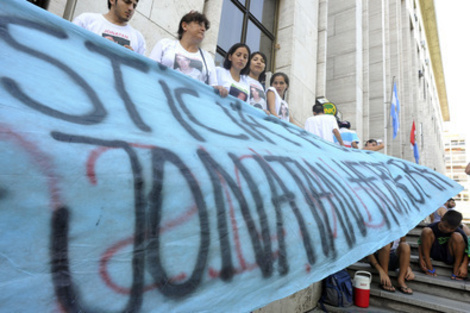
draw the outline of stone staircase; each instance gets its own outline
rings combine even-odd
[[[382,290],[379,286],[380,281],[378,272],[366,262],[358,262],[347,267],[352,278],[357,270],[365,270],[371,272],[373,276],[370,293],[370,308],[364,309],[354,306],[347,308],[339,308],[327,306],[328,312],[355,312],[359,313],[364,312],[405,312],[409,313],[420,312],[433,312],[466,313],[470,313],[470,280],[462,281],[451,280],[452,267],[442,262],[433,261],[433,267],[436,269],[437,277],[428,276],[421,272],[418,261],[418,240],[422,229],[426,224],[421,222],[416,228],[410,231],[407,235],[407,241],[411,247],[411,257],[410,264],[415,274],[415,280],[407,282],[408,286],[413,289],[413,295],[406,295],[397,291],[393,293]],[[396,272],[388,272],[394,286],[398,285]],[[322,312],[317,309],[311,312]]]

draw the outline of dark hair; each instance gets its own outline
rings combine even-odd
[[[250,64],[251,66],[251,61],[256,55],[260,55],[264,60],[265,66],[267,62],[267,60],[266,55],[263,53],[259,51],[255,51],[257,52],[253,52],[250,57]],[[266,78],[266,65],[265,68],[259,76],[258,81],[264,86]]]
[[[281,72],[276,72],[278,73],[274,73],[271,77],[270,82],[270,87],[273,84],[274,80],[277,76],[282,76],[284,79],[286,84],[289,86],[289,78],[285,73]]]
[[[205,28],[207,31],[210,27],[210,23],[208,19],[207,19],[205,15],[197,11],[190,11],[190,12],[184,15],[181,19],[179,23],[178,34],[178,39],[181,39],[183,35],[184,31],[182,26],[183,22],[187,23],[188,24],[192,22],[196,22],[199,24],[204,23]]]
[[[339,121],[338,119],[338,127],[341,128],[345,128],[350,129],[351,125],[349,121]]]
[[[441,220],[441,221],[446,222],[447,222],[448,225],[453,228],[457,228],[460,225],[463,218],[462,214],[459,212],[455,210],[448,210],[443,216]]]
[[[244,101],[248,101],[247,97],[249,96],[244,92],[241,90],[237,88],[230,88],[230,95],[234,96],[234,97]],[[239,98],[239,96],[241,93],[244,97],[244,99]]]
[[[315,103],[312,108],[313,113],[319,114],[320,113],[324,113],[324,108],[322,104],[320,103]]]
[[[237,43],[232,46],[227,53],[224,60],[223,66],[224,68],[229,70],[232,66],[232,62],[229,60],[229,56],[234,54],[237,49],[238,49],[242,47],[247,49],[248,53],[249,56],[251,54],[250,49],[246,44],[242,43]],[[250,61],[248,61],[245,67],[241,70],[240,74],[243,75],[248,75],[250,70]]]
[[[368,139],[370,140],[366,141],[365,146],[368,146],[368,144],[376,143],[377,145],[377,141],[374,139]]]
[[[110,0],[107,1],[108,7],[108,9],[111,9],[111,4]],[[119,0],[116,0],[116,4],[117,2]],[[138,2],[139,0],[136,1]]]
[[[289,85],[289,78],[286,73],[281,72],[277,72],[273,74],[270,79],[270,85],[271,87],[276,77],[281,76],[283,77],[285,82],[287,86],[286,90],[288,89]],[[284,94],[282,98],[284,99],[285,95],[285,91]]]

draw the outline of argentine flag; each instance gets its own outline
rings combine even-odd
[[[400,105],[397,93],[396,83],[394,82],[392,99],[391,104],[391,111],[390,113],[392,118],[393,132],[393,139],[395,139],[397,135],[399,128],[400,124],[399,117]]]

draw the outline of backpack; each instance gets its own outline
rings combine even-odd
[[[353,287],[351,278],[347,270],[345,269],[340,271],[329,276],[324,279],[323,290],[322,295],[320,299],[320,303],[325,311],[324,303],[337,307],[350,307],[353,303]]]

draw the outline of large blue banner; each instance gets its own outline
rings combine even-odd
[[[360,259],[406,233],[447,199],[460,191],[461,186],[428,168],[378,153],[343,148],[323,141],[317,137],[230,97],[222,99],[210,88],[37,8],[22,0],[0,0],[0,230],[0,307],[2,312],[247,312],[289,295]]]

